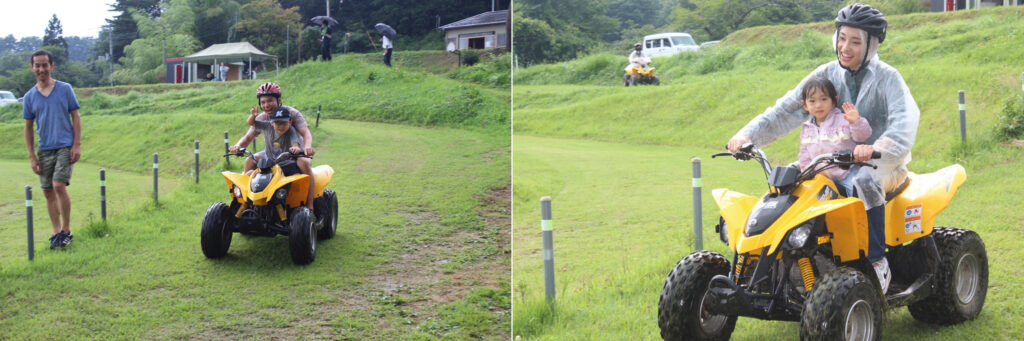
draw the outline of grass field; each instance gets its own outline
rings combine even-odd
[[[661,86],[623,89],[618,82],[624,57],[600,55],[516,72],[514,95],[513,210],[513,334],[528,340],[660,339],[656,309],[664,280],[675,263],[694,250],[690,158],[697,156],[703,160],[703,247],[725,254],[727,249],[712,232],[718,215],[709,190],[724,187],[758,196],[767,189],[757,165],[711,158],[738,129],[800,81],[812,68],[833,58],[820,24],[760,28],[739,32],[708,53],[680,55],[656,61],[663,77]],[[1003,8],[947,14],[923,14],[890,18],[894,25],[879,55],[902,73],[921,108],[921,120],[910,170],[921,174],[958,162],[967,168],[968,179],[949,208],[939,216],[937,224],[976,230],[986,242],[990,269],[988,298],[978,319],[958,326],[940,327],[917,322],[902,308],[885,314],[882,339],[915,340],[1017,340],[1024,332],[1017,322],[1024,314],[1019,293],[1024,269],[1020,263],[1024,216],[1013,201],[1024,189],[1019,183],[1022,148],[993,138],[993,128],[1005,100],[1021,95],[1019,61],[1024,37],[1019,36],[1024,10]],[[552,196],[557,296],[556,303],[549,308],[544,299],[539,203],[540,196]],[[733,340],[797,339],[799,324],[740,318]],[[794,161],[798,150],[794,133],[764,148],[775,164]],[[958,89],[967,90],[968,145],[960,144],[955,95]]]
[[[45,243],[51,232],[41,192],[35,189],[36,260],[28,262],[25,251],[24,185],[39,183],[27,167],[19,117],[0,124],[0,133],[13,138],[1,142],[0,168],[8,178],[0,187],[6,194],[0,198],[0,339],[271,339],[489,339],[507,337],[510,326],[509,248],[509,130],[479,124],[475,117],[508,120],[507,93],[438,76],[369,68],[387,80],[372,91],[389,92],[385,99],[404,105],[373,112],[408,116],[408,120],[375,119],[404,125],[338,120],[339,114],[327,114],[312,131],[318,153],[313,164],[330,164],[336,171],[328,187],[339,195],[339,235],[319,245],[316,260],[308,266],[294,266],[289,257],[287,239],[234,236],[227,258],[213,261],[204,257],[199,246],[200,223],[209,204],[229,199],[223,176],[223,131],[230,131],[232,144],[244,130],[245,113],[253,102],[252,88],[243,85],[161,92],[151,94],[95,95],[83,101],[83,158],[76,166],[72,183],[74,244],[63,250],[48,250]],[[477,93],[477,103],[427,103],[430,95],[404,90],[406,81]],[[476,104],[475,110],[454,120],[417,121],[409,111],[434,107],[438,113],[468,113],[455,106]],[[108,169],[108,224],[99,224],[98,166]],[[160,153],[161,190],[158,206],[151,199],[152,153]],[[320,89],[322,98],[348,93],[351,80],[340,80]],[[201,184],[194,184],[192,142],[200,139]],[[296,76],[285,92],[300,101],[306,88]],[[337,60],[333,64],[315,63],[320,68],[348,69],[360,62]],[[371,113],[353,110],[350,114],[373,118]],[[233,160],[231,169],[238,171],[241,160]],[[304,110],[311,125],[315,116]]]

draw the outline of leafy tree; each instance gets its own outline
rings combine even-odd
[[[195,17],[195,25],[193,31],[193,36],[197,38],[203,46],[207,46],[215,44],[228,42],[229,36],[229,32],[233,30],[236,23],[236,17],[239,13],[241,6],[238,1],[230,0],[197,0],[194,7]]]
[[[520,58],[520,62],[527,65],[535,63],[541,63],[551,59],[551,52],[554,48],[556,39],[554,30],[546,22],[536,19],[528,18],[521,15],[520,11],[515,10],[513,21],[514,40],[513,49],[514,53]]]
[[[518,23],[513,20],[515,27],[514,45],[523,46],[536,43],[547,44],[543,49],[529,48],[533,53],[525,53],[518,52],[521,62],[530,63],[564,60],[601,49],[607,34],[618,30],[618,21],[605,15],[607,0],[525,0],[516,2],[516,16],[522,20],[533,19],[546,23],[552,31],[551,37],[541,37],[541,42],[535,42],[520,35]],[[522,28],[531,30],[544,36],[547,30],[533,22]],[[540,56],[535,52],[544,52]]]
[[[139,32],[133,14],[137,12],[142,14],[149,18],[155,18],[160,16],[162,11],[160,4],[161,0],[115,0],[110,11],[120,13],[112,19],[106,19],[108,25],[112,28],[113,56],[113,60],[118,60],[124,56],[124,48],[130,44],[135,39],[139,38]],[[97,55],[101,55],[107,53],[107,47],[101,48],[97,46]]]
[[[66,53],[68,46],[66,41],[63,37],[63,30],[60,21],[55,14],[53,14],[44,33],[43,40],[43,45],[48,46],[57,46],[63,48]]]
[[[811,21],[811,15],[802,6],[809,0],[691,0],[696,7],[692,9],[677,7],[672,14],[670,27],[676,29],[690,32],[698,41],[705,40],[715,40],[723,38],[730,33],[744,28],[763,25],[792,24]]]
[[[286,9],[282,8],[275,0],[256,0],[248,4],[242,6],[240,10],[240,20],[236,26],[242,41],[247,41],[257,48],[269,54],[281,56],[285,54],[286,31],[289,31],[288,26],[296,30],[291,30],[293,41],[298,35],[298,29],[302,27],[299,16],[297,6]]]
[[[195,22],[195,16],[191,6],[191,0],[170,0],[167,9],[163,12],[161,17],[152,18],[142,11],[134,10],[134,18],[142,38],[134,40],[131,44],[125,47],[125,56],[119,59],[124,68],[120,70],[115,70],[113,77],[116,82],[122,84],[131,84],[152,83],[161,81],[165,71],[164,50],[166,45],[166,56],[181,56],[191,54],[199,48],[199,42],[191,35]]]
[[[65,38],[68,46],[68,56],[70,60],[84,62],[89,59],[89,52],[97,41],[96,38],[90,37],[85,37],[71,36]]]

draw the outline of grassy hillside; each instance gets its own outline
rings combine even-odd
[[[486,86],[423,72],[387,67],[379,63],[364,62],[356,55],[338,57],[332,62],[308,62],[289,67],[276,78],[269,79],[281,85],[284,93],[284,103],[298,108],[310,118],[315,118],[316,108],[321,107],[323,117],[426,126],[438,126],[506,130],[509,124],[509,110],[510,94],[506,85]],[[201,83],[197,85],[147,85],[118,96],[107,93],[122,93],[119,86],[114,91],[96,92],[91,96],[80,98],[84,115],[136,115],[167,112],[214,113],[236,113],[243,118],[251,106],[256,105],[255,88],[265,80]],[[20,120],[21,113],[20,105],[0,107],[0,121]],[[495,68],[493,76],[508,78],[508,68]],[[149,96],[143,94],[157,92]]]
[[[223,131],[229,131],[231,144],[244,132],[248,108],[255,103],[255,82],[233,82],[118,95],[98,93],[82,100],[83,154],[72,179],[74,245],[63,251],[47,251],[45,242],[51,231],[37,177],[28,170],[19,109],[0,109],[0,133],[12,137],[0,142],[0,170],[9,178],[0,189],[0,263],[0,339],[98,338],[103,339],[260,339],[275,338],[352,339],[470,339],[506,337],[510,325],[509,250],[509,92],[498,88],[426,73],[388,68],[342,57],[330,63],[307,63],[289,68],[277,80],[284,87],[286,104],[298,106],[307,116],[318,152],[312,163],[332,165],[336,173],[329,185],[339,196],[339,229],[336,237],[319,245],[315,263],[301,267],[291,264],[286,238],[234,237],[226,259],[206,260],[199,247],[199,226],[209,204],[228,199],[223,176]],[[35,262],[25,257],[24,187],[27,183],[35,186]],[[100,224],[97,170],[107,168],[109,225]],[[151,200],[152,153],[160,153],[160,205]],[[200,140],[201,177],[198,186],[192,182],[193,140]],[[317,103],[325,108],[318,128],[313,125]],[[230,169],[238,171],[242,160],[232,159]],[[392,123],[359,122],[340,118]]]
[[[737,32],[710,50],[654,60],[662,77],[662,86],[623,88],[620,82],[625,56],[596,55],[560,64],[535,66],[516,72],[514,92],[514,235],[513,332],[527,340],[595,339],[660,339],[657,323],[657,302],[666,274],[679,259],[692,251],[694,238],[690,197],[690,157],[702,157],[704,166],[703,247],[724,253],[726,249],[712,232],[718,210],[710,199],[710,189],[725,187],[755,195],[765,191],[763,180],[755,165],[711,158],[738,129],[793,87],[816,66],[832,60],[829,22],[809,25],[758,28]],[[968,179],[950,207],[937,219],[940,225],[965,227],[980,232],[989,252],[990,280],[985,308],[977,320],[957,326],[941,327],[915,322],[903,308],[885,315],[883,339],[1012,339],[1024,332],[1014,321],[1024,313],[1015,293],[1024,289],[1018,282],[1024,267],[1004,260],[1024,257],[1018,242],[1024,235],[1024,213],[1006,201],[1024,189],[1010,179],[1018,178],[1023,149],[995,140],[992,130],[1006,99],[1021,96],[1022,37],[1024,8],[1011,7],[951,13],[918,14],[890,18],[892,25],[879,57],[900,70],[921,109],[921,120],[910,169],[918,173],[931,172],[955,162],[967,167]],[[553,196],[557,301],[551,309],[544,302],[538,200],[542,196]],[[789,339],[798,336],[798,324],[741,318],[732,339]],[[795,133],[765,148],[775,163],[794,161],[798,150]],[[960,145],[956,95],[959,89],[966,90],[968,145]]]

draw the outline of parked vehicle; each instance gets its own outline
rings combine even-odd
[[[669,56],[680,52],[689,51],[695,51],[701,49],[695,42],[690,34],[673,32],[674,33],[662,33],[645,36],[643,40],[644,53],[650,57]]]
[[[720,42],[719,40],[714,40],[710,41],[707,41],[699,45],[700,49],[706,49],[712,47]]]
[[[0,90],[0,106],[4,106],[5,105],[14,103],[18,103],[19,101],[14,95],[12,92],[8,91],[4,91]]]
[[[729,258],[715,252],[703,250],[692,253],[678,262],[665,281],[658,308],[658,323],[664,340],[727,340],[735,327],[738,315],[767,320],[800,321],[800,340],[881,340],[883,311],[906,305],[912,317],[919,321],[941,325],[957,324],[977,317],[985,301],[988,282],[988,259],[983,241],[976,232],[959,228],[934,226],[937,215],[949,205],[958,189],[966,179],[964,167],[954,164],[928,174],[910,173],[907,180],[887,196],[885,237],[892,274],[888,293],[883,293],[867,255],[866,216],[864,205],[860,198],[840,196],[833,181],[819,173],[834,167],[875,167],[869,163],[855,161],[849,152],[817,156],[803,172],[798,165],[771,167],[766,154],[749,144],[736,153],[718,153],[712,157],[727,155],[740,160],[757,160],[768,177],[769,192],[760,198],[725,189],[711,191],[721,213],[716,232],[734,254]]]

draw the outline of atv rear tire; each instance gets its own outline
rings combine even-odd
[[[800,340],[881,340],[882,295],[874,283],[859,271],[848,267],[840,267],[831,271],[815,284],[804,306],[800,329]]]
[[[660,79],[656,76],[652,76],[651,80],[651,84],[655,85],[656,86],[660,85]]]
[[[661,330],[661,335],[664,340],[728,340],[736,324],[737,316],[714,315],[707,311],[704,306],[710,280],[717,275],[727,275],[729,271],[729,262],[720,254],[709,251],[698,251],[687,256],[678,262],[665,281],[658,305],[658,324]]]
[[[629,87],[631,85],[630,82],[630,75],[626,74],[623,77],[623,83],[625,87]]]
[[[321,211],[318,216],[322,221],[323,225],[317,233],[318,238],[322,240],[330,239],[335,236],[336,232],[338,216],[338,205],[336,193],[331,190],[325,190],[324,195],[319,199],[323,202],[318,202],[317,208]]]
[[[202,250],[205,256],[212,259],[223,258],[226,254],[229,248],[232,237],[232,232],[228,225],[232,218],[229,208],[224,202],[215,202],[206,211],[201,230],[201,244]]]
[[[940,261],[935,280],[935,291],[929,296],[920,301],[910,304],[908,308],[912,316],[919,321],[942,325],[951,325],[974,319],[981,312],[987,292],[988,272],[987,255],[983,241],[975,232],[957,228],[935,227],[933,233],[937,248],[940,252]]]
[[[307,208],[303,206],[296,208],[291,216],[289,242],[291,258],[296,265],[305,265],[311,263],[315,257],[317,242],[315,227],[311,218],[311,211]]]

